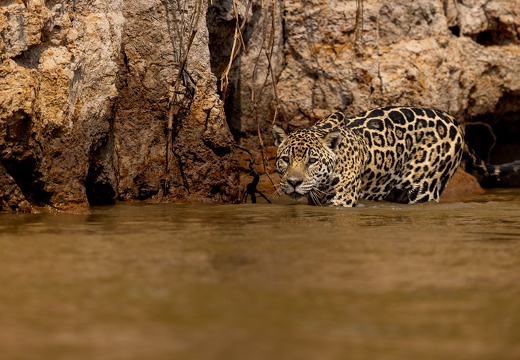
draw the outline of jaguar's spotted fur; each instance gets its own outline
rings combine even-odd
[[[464,156],[473,168],[486,175],[499,176],[520,170],[520,161],[502,165],[490,165],[476,158],[464,141],[463,129],[452,116],[440,110],[410,107],[387,107],[371,110],[354,117],[346,117],[340,112],[332,114],[311,127],[288,134],[279,126],[272,127],[275,143],[278,147],[276,165],[281,178],[280,187],[287,194],[296,199],[308,197],[310,203],[344,206],[355,206],[359,198],[371,200],[386,200],[404,203],[415,203],[433,200],[438,201],[442,192]]]

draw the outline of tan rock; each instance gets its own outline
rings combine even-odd
[[[441,197],[441,202],[452,201],[458,201],[462,200],[469,195],[480,195],[485,193],[485,191],[479,184],[475,177],[458,168],[454,175],[448,184]]]
[[[295,0],[272,1],[242,0],[202,1],[194,39],[179,86],[173,86],[190,37],[189,21],[198,1],[190,1],[181,14],[167,0],[62,2],[9,0],[0,6],[0,162],[5,171],[0,172],[0,190],[12,195],[2,200],[12,209],[24,201],[70,211],[88,211],[88,202],[101,203],[124,199],[146,199],[156,201],[187,199],[233,202],[241,195],[235,139],[257,151],[259,143],[271,144],[270,128],[274,119],[292,128],[306,126],[336,109],[352,114],[380,105],[417,105],[437,107],[455,114],[461,121],[484,121],[508,136],[505,145],[499,137],[496,154],[520,151],[513,130],[520,107],[520,14],[517,4],[509,0],[419,1],[382,2],[374,0],[354,1],[311,0],[305,3]],[[239,43],[241,49],[230,70],[225,100],[217,83],[230,61],[231,48]],[[243,25],[237,40],[234,27]],[[170,108],[175,116],[169,128]]]

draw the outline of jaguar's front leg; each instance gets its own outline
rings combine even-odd
[[[327,203],[334,206],[355,207],[357,203],[359,196],[361,181],[361,176],[357,176],[352,173],[345,175],[336,177],[337,181],[335,185],[331,187],[329,191],[327,197]]]

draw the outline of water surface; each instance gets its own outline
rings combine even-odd
[[[96,208],[87,216],[65,214],[0,215],[0,349],[3,359],[249,359],[520,359],[520,190],[502,190],[456,202],[413,205],[366,202],[362,207],[347,209],[301,205],[235,205],[219,206],[123,204]]]

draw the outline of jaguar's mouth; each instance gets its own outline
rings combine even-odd
[[[292,198],[293,200],[298,201],[304,198],[306,198],[311,190],[304,189],[299,187],[295,189],[294,187],[290,186],[282,186],[282,190],[283,190],[285,194]]]
[[[291,192],[293,193],[288,194],[292,199],[298,201],[305,197],[307,195],[305,194],[301,194],[295,191]]]

